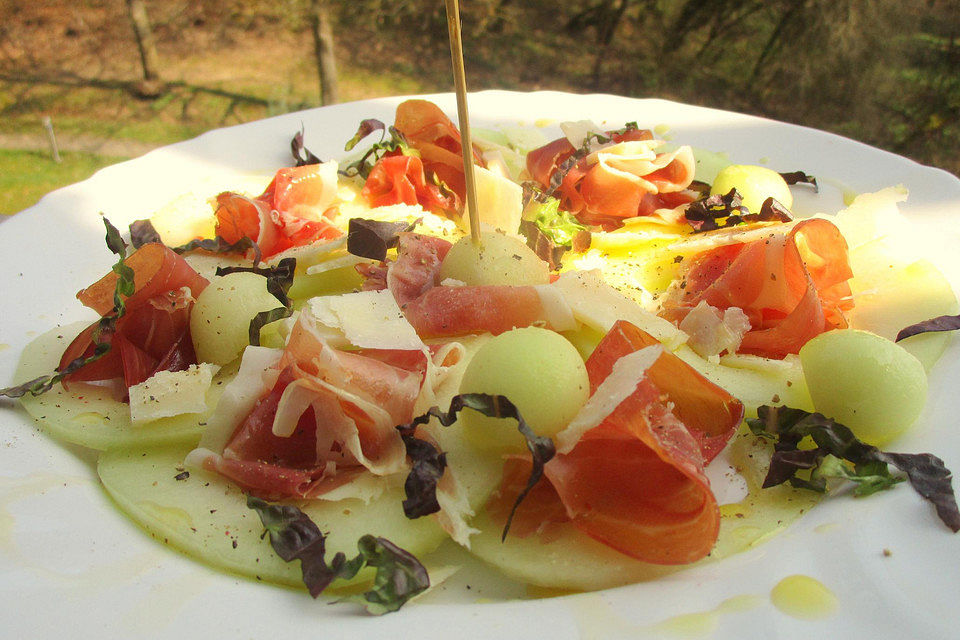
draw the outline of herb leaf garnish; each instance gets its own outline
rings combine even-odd
[[[162,243],[161,236],[149,219],[143,219],[132,222],[129,226],[132,247],[137,249],[146,244],[155,243]]]
[[[917,335],[930,332],[950,331],[960,329],[960,315],[943,315],[911,325],[901,330],[895,338],[895,342]]]
[[[798,170],[798,171],[781,173],[779,174],[788,185],[804,184],[808,184],[813,187],[815,192],[819,192],[819,187],[816,178]]]
[[[376,119],[366,119],[361,122],[355,135],[345,144],[345,151],[351,151],[362,140],[376,131],[381,131],[381,139],[372,145],[358,160],[346,166],[340,173],[349,176],[359,176],[366,179],[376,162],[385,155],[393,152],[410,153],[409,149],[403,134],[393,126],[388,127],[382,122]],[[387,133],[391,134],[389,139],[385,138]]]
[[[251,272],[266,278],[266,288],[283,306],[270,310],[258,312],[250,322],[248,335],[249,343],[253,346],[259,346],[260,329],[267,324],[291,316],[293,311],[292,303],[287,294],[293,283],[296,266],[296,259],[292,257],[281,259],[275,266],[265,267],[259,267],[255,266],[247,267],[236,266],[232,267],[218,267],[216,271],[217,276],[240,272]]]
[[[358,542],[359,555],[349,561],[342,552],[335,554],[328,565],[325,556],[325,536],[311,519],[295,506],[271,504],[249,495],[246,505],[257,512],[270,539],[271,546],[284,561],[300,560],[303,580],[311,596],[317,598],[335,579],[352,579],[365,565],[376,569],[373,587],[364,593],[351,599],[362,602],[370,613],[377,615],[398,610],[410,599],[430,587],[428,572],[416,557],[384,538],[367,535],[362,536]]]
[[[382,261],[386,258],[387,250],[397,246],[400,232],[413,231],[418,221],[412,223],[400,222],[390,222],[359,218],[351,218],[348,225],[347,244],[347,252],[356,256]]]
[[[405,485],[407,497],[403,504],[405,513],[409,519],[440,511],[436,498],[436,487],[446,465],[445,455],[431,443],[415,436],[416,427],[427,423],[434,417],[444,426],[450,426],[456,421],[458,413],[465,408],[473,409],[488,417],[501,418],[511,418],[517,421],[518,431],[525,437],[527,448],[531,452],[533,465],[527,484],[515,500],[503,530],[501,539],[505,541],[516,511],[520,504],[542,477],[546,463],[554,457],[556,450],[553,441],[548,437],[536,435],[523,419],[515,405],[506,396],[477,393],[467,393],[454,396],[447,411],[433,407],[423,414],[414,418],[412,422],[398,427],[413,464]]]
[[[322,160],[306,148],[304,144],[304,130],[302,127],[299,132],[295,134],[291,141],[291,152],[295,161],[295,166],[298,167],[314,164],[321,164]]]
[[[743,204],[741,194],[734,188],[725,194],[709,195],[691,203],[685,211],[685,220],[693,228],[695,233],[733,227],[748,222],[788,222],[792,220],[790,213],[783,205],[770,196],[764,201],[758,213],[751,213]]]
[[[903,479],[891,476],[888,465],[892,465],[904,473],[912,486],[921,496],[932,503],[944,524],[954,532],[960,531],[960,514],[951,483],[952,475],[941,459],[929,453],[913,454],[885,452],[856,438],[849,428],[821,414],[785,407],[760,406],[758,410],[758,418],[746,420],[753,433],[775,441],[775,449],[763,488],[788,482],[794,487],[825,491],[827,478],[838,477],[859,483],[854,495],[866,495],[891,487]],[[799,442],[808,436],[817,444],[816,448],[800,450]],[[800,471],[809,471],[809,477],[797,476]]]
[[[538,256],[549,264],[551,270],[557,270],[561,265],[561,259],[564,253],[569,250],[581,253],[589,248],[591,237],[589,230],[570,213],[559,209],[560,201],[556,198],[543,195],[539,190],[534,187],[525,205],[520,230],[527,238],[527,244]]]
[[[177,255],[197,250],[202,250],[218,254],[237,253],[244,253],[251,249],[254,253],[253,264],[259,264],[262,260],[262,254],[257,244],[251,238],[244,236],[234,243],[229,243],[220,236],[210,239],[196,239],[177,247],[170,247]],[[131,245],[135,248],[139,248],[145,244],[152,243],[162,243],[162,239],[149,219],[135,220],[130,226]]]

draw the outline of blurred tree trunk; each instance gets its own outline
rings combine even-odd
[[[142,97],[156,97],[163,93],[163,84],[160,77],[159,68],[159,61],[151,26],[143,0],[126,0],[128,12],[136,38],[141,60],[141,64],[143,72],[143,80],[135,86],[135,91]]]
[[[310,0],[309,15],[312,28],[319,79],[321,99],[323,106],[339,102],[337,72],[334,51],[334,39],[332,27],[326,8],[324,0]]]

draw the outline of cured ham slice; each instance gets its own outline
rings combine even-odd
[[[438,181],[456,194],[455,208],[459,208],[465,197],[465,184],[461,136],[456,126],[438,106],[427,100],[406,100],[397,107],[394,126],[404,137],[409,146],[418,151],[427,175],[435,175]],[[481,151],[474,147],[473,152],[474,165],[486,167]]]
[[[556,292],[550,290],[548,286],[522,286],[488,285],[484,286],[441,286],[430,289],[404,307],[405,314],[420,336],[426,338],[452,337],[471,334],[488,333],[495,335],[517,328],[538,325],[560,331],[574,328],[575,324],[569,312],[557,314],[544,297]]]
[[[400,204],[414,205],[419,204],[427,210],[453,210],[457,208],[457,202],[454,196],[444,194],[438,185],[429,183],[426,176],[423,162],[420,157],[404,155],[388,155],[380,159],[374,166],[366,180],[361,194],[372,208]]]
[[[113,330],[100,332],[98,323],[94,323],[78,335],[63,353],[60,363],[61,370],[75,359],[92,356],[98,332],[100,342],[110,344],[112,348],[103,356],[66,377],[65,382],[100,381],[122,378],[126,388],[143,382],[160,370],[180,371],[197,362],[189,332],[189,312],[194,299],[207,286],[208,281],[193,270],[185,260],[162,244],[151,243],[142,246],[124,261],[134,272],[135,292],[125,300],[125,314],[117,321]],[[113,271],[76,295],[82,302],[105,317],[113,312],[113,297],[118,277]]]
[[[227,438],[207,437],[191,456],[191,462],[225,475],[255,494],[272,499],[321,497],[347,484],[363,472],[386,477],[406,470],[406,450],[395,425],[411,422],[428,369],[435,364],[423,350],[412,353],[386,349],[369,349],[351,352],[334,349],[327,345],[309,313],[300,317],[279,360],[258,359],[280,374],[263,376],[264,387],[255,406],[232,425],[232,432]],[[238,378],[245,386],[259,374],[241,369]],[[230,414],[230,407],[219,407],[210,421],[220,427],[218,413]],[[439,365],[450,356],[449,350],[438,350]]]
[[[773,225],[757,239],[724,245],[705,251],[694,258],[682,279],[683,287],[676,286],[662,303],[662,316],[678,322],[702,301],[718,309],[739,308],[747,315],[752,329],[743,336],[738,352],[778,358],[797,352],[810,339],[827,330],[847,327],[845,315],[853,306],[848,280],[852,277],[845,240],[835,225],[825,219],[808,219],[795,224]]]
[[[262,195],[252,198],[232,192],[223,192],[217,196],[216,233],[229,243],[235,243],[247,236],[258,245],[263,257],[269,257],[292,247],[308,245],[318,240],[333,239],[343,234],[329,220],[337,191],[337,165],[334,161],[321,164],[280,169]]]
[[[560,447],[557,456],[544,467],[549,484],[532,492],[518,509],[514,523],[520,533],[541,530],[564,520],[601,542],[633,558],[656,564],[686,564],[704,557],[712,548],[719,531],[719,510],[703,468],[733,434],[743,416],[743,406],[723,390],[709,382],[682,361],[654,345],[655,340],[631,324],[618,321],[586,362],[593,394],[608,392],[603,384],[614,372],[621,358],[650,348],[653,361],[636,379],[627,395],[594,427],[583,433],[571,447]],[[525,463],[511,460],[500,500],[517,496],[517,480],[525,477],[517,469]]]
[[[498,285],[472,286],[438,286],[440,266],[452,244],[441,238],[411,233],[400,233],[397,259],[386,264],[385,270],[360,270],[370,277],[363,288],[388,288],[393,294],[405,316],[421,338],[453,337],[487,332],[496,335],[514,328],[538,325],[560,330],[572,329],[575,325],[572,314],[560,291],[550,286],[520,286]]]
[[[534,179],[547,189],[559,182],[557,193],[563,209],[572,212],[584,223],[616,228],[623,218],[654,214],[658,209],[671,209],[691,201],[692,197],[684,192],[693,180],[695,163],[691,148],[686,146],[667,152],[657,153],[662,141],[654,140],[648,130],[628,129],[622,132],[609,133],[614,144],[589,153],[570,166],[566,166],[577,151],[566,138],[561,138],[529,153],[527,157],[527,168]]]
[[[452,245],[449,241],[437,237],[411,233],[401,233],[398,242],[398,253],[397,260],[389,264],[384,283],[394,296],[401,308],[405,308],[410,302],[418,298],[438,284],[439,274],[442,262]]]

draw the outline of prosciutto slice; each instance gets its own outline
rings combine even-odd
[[[254,241],[260,249],[263,257],[267,258],[292,247],[308,245],[316,241],[337,238],[343,233],[329,222],[337,190],[337,165],[333,162],[280,169],[262,195],[252,198],[233,192],[223,192],[217,196],[216,234],[231,244],[247,237]]]
[[[772,225],[759,239],[723,245],[704,252],[694,258],[682,280],[683,287],[675,286],[662,304],[662,316],[678,322],[703,300],[717,309],[739,308],[747,315],[752,329],[743,336],[739,352],[775,358],[797,353],[807,341],[825,331],[848,326],[844,315],[854,307],[848,280],[852,277],[845,240],[835,225],[825,219],[808,219],[795,224]]]
[[[360,273],[369,277],[363,288],[388,288],[393,294],[405,316],[421,338],[453,337],[487,332],[497,335],[514,328],[538,325],[560,330],[572,329],[575,325],[572,314],[560,291],[550,286],[520,286],[498,285],[472,286],[438,286],[441,263],[452,244],[441,238],[411,233],[400,233],[397,260],[385,264],[385,270],[362,268]]]
[[[280,372],[253,409],[239,423],[220,451],[199,449],[191,456],[194,463],[223,474],[253,493],[270,499],[319,497],[347,483],[364,471],[383,477],[406,469],[406,451],[395,425],[410,422],[428,364],[426,354],[404,356],[392,351],[365,350],[361,353],[340,351],[326,345],[308,314],[302,314],[275,368]],[[273,376],[265,376],[269,385]]]
[[[414,99],[406,101],[397,106],[394,126],[402,134],[409,145],[418,151],[427,175],[435,175],[438,181],[456,194],[456,209],[464,200],[466,191],[462,154],[462,145],[460,133],[456,126],[437,105],[425,100]],[[473,152],[474,165],[486,167],[481,152],[474,147]]]
[[[542,483],[520,506],[513,524],[519,533],[548,529],[554,523],[567,522],[597,540],[633,558],[656,564],[683,564],[695,561],[710,553],[719,531],[719,510],[703,468],[734,433],[743,416],[743,406],[723,390],[709,382],[672,354],[654,351],[652,364],[638,377],[627,395],[594,427],[584,432],[572,446],[558,448],[558,455],[544,467],[549,484]],[[653,338],[623,320],[615,324],[586,363],[593,394],[606,393],[603,383],[612,375],[619,359],[646,349],[658,349]],[[530,463],[512,459],[506,472],[500,496],[490,508],[501,513],[501,503],[516,496],[522,467]]]
[[[695,163],[691,148],[686,146],[667,152],[657,152],[663,141],[653,140],[648,130],[628,129],[624,132],[608,133],[615,144],[597,150],[576,161],[572,167],[563,167],[577,151],[566,138],[561,138],[528,153],[527,168],[534,180],[549,190],[557,172],[566,170],[559,182],[557,193],[563,209],[572,212],[581,222],[601,225],[608,228],[618,226],[624,218],[653,214],[660,209],[671,209],[691,201],[692,197],[684,191],[694,179]]]
[[[445,195],[437,185],[428,182],[423,162],[420,157],[404,155],[388,155],[380,159],[372,169],[364,184],[362,195],[371,207],[379,207],[400,204],[414,205],[419,204],[427,210],[453,210],[457,208],[455,196]]]
[[[66,377],[65,382],[100,381],[122,378],[126,388],[142,382],[161,370],[180,371],[197,362],[189,332],[189,312],[194,299],[207,286],[208,281],[194,271],[184,259],[162,244],[152,243],[142,246],[124,261],[134,272],[135,292],[125,300],[126,313],[117,321],[113,331],[102,332],[98,341],[110,344],[112,348],[105,355]],[[103,317],[113,312],[113,297],[118,277],[113,271],[77,294],[79,300]],[[93,323],[73,340],[61,357],[61,369],[77,358],[93,355],[99,323]]]

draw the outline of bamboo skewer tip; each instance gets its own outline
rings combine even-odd
[[[472,240],[475,244],[480,245],[480,225],[475,184],[472,141],[467,104],[467,97],[458,0],[445,0],[456,97],[457,102],[466,191],[466,204]]]

